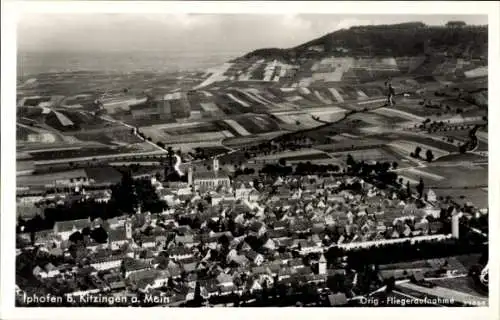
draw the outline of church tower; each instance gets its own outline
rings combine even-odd
[[[325,254],[321,254],[321,255],[318,266],[318,274],[323,275],[325,275],[327,271],[327,261],[324,255]]]
[[[131,238],[132,240],[132,222],[130,218],[128,218],[125,223],[126,238],[130,240]]]

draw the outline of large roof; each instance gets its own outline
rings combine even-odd
[[[54,226],[57,228],[58,232],[65,232],[73,230],[73,228],[77,230],[80,230],[91,225],[89,219],[78,219],[80,220],[61,221],[57,221]]]
[[[229,176],[223,172],[219,171],[218,172],[210,171],[204,171],[200,172],[194,172],[193,174],[193,178],[194,180],[198,179],[202,180],[207,179],[229,179]]]

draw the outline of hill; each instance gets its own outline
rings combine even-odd
[[[479,58],[487,56],[488,31],[486,26],[457,26],[453,24],[446,26],[428,26],[420,22],[410,22],[401,24],[385,25],[361,26],[353,27],[336,31],[293,48],[284,49],[274,48],[260,49],[249,53],[243,58],[283,59],[290,62],[296,59],[311,58],[320,58],[331,55],[340,56],[398,57],[443,54],[448,57],[459,58]]]

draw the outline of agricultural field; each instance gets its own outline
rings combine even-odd
[[[125,147],[78,147],[71,149],[54,150],[40,151],[28,151],[30,155],[32,160],[37,161],[43,161],[48,160],[72,158],[89,157],[95,157],[103,155],[111,155],[115,154],[118,155],[124,153],[142,152],[153,151],[154,147],[149,144],[143,142],[143,143],[132,144]]]
[[[330,144],[321,145],[317,145],[316,148],[328,152],[340,152],[361,149],[377,148],[383,146],[385,143],[385,141],[380,139],[370,137],[362,138],[351,138],[342,135],[334,137],[341,137],[341,138]]]
[[[318,126],[323,125],[323,123],[313,119],[312,115],[307,113],[293,113],[273,113],[273,115],[281,121],[288,126],[284,127],[285,129],[290,130],[297,130],[313,128]]]
[[[223,140],[223,145],[230,148],[242,148],[248,146],[255,145],[272,139],[286,133],[286,131],[279,131],[275,132],[271,132],[267,133],[241,137],[228,138]]]
[[[487,185],[488,181],[488,165],[471,165],[458,163],[452,166],[433,166],[424,169],[426,171],[432,174],[443,176],[443,179],[433,184],[439,187],[449,187],[453,188],[466,187],[471,187],[483,185]]]
[[[477,286],[472,278],[468,277],[459,277],[461,278],[442,279],[434,280],[430,281],[440,287],[456,290],[472,295],[477,296],[486,296],[484,292],[478,290]]]
[[[409,155],[415,151],[418,146],[422,147],[423,153],[422,151],[421,157],[425,156],[425,152],[430,149],[434,155],[435,159],[449,154],[451,152],[445,150],[434,147],[427,144],[422,144],[422,143],[410,140],[394,140],[388,144],[389,146],[399,150]]]
[[[85,141],[89,141],[101,143],[107,145],[126,146],[130,144],[141,143],[142,141],[141,139],[132,133],[130,128],[122,127],[115,127],[117,128],[104,129],[102,130],[89,132],[83,131],[74,134],[74,137],[80,140]]]
[[[329,158],[328,154],[316,149],[301,149],[303,150],[281,152],[273,154],[255,157],[254,159],[255,161],[272,160],[278,160],[282,158],[288,159],[292,158],[311,159],[322,159]]]
[[[60,172],[53,172],[46,174],[42,174],[26,176],[17,176],[16,181],[18,187],[38,186],[42,186],[50,184],[54,184],[55,181],[59,180],[63,180],[77,178],[88,178],[85,170],[79,169],[80,170],[75,170]]]
[[[362,121],[364,123],[371,126],[378,126],[391,127],[397,124],[408,120],[402,117],[392,116],[382,111],[376,112],[381,109],[372,112],[366,113],[357,113],[349,116],[349,119]]]
[[[357,161],[362,161],[369,162],[373,161],[384,162],[400,162],[400,159],[396,157],[392,154],[388,152],[383,148],[368,148],[360,150],[356,150],[337,152],[330,152],[329,155],[334,158],[340,160],[344,162],[346,161],[348,155],[350,155]]]

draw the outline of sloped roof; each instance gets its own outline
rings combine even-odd
[[[332,294],[328,296],[328,300],[329,300],[331,306],[335,306],[346,305],[348,302],[346,295],[343,293],[335,293],[337,294]]]
[[[55,222],[54,227],[57,228],[58,232],[66,232],[74,230],[72,229],[80,230],[86,227],[90,227],[90,222],[88,218],[86,219],[73,220],[65,221],[59,221]]]
[[[126,235],[126,231],[125,228],[118,228],[116,229],[112,229],[108,230],[108,238],[110,242],[121,241],[125,240],[127,239]]]

